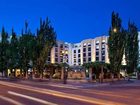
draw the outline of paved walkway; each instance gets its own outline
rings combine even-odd
[[[89,82],[85,80],[67,80],[67,84],[63,84],[63,81],[61,80],[56,80],[54,79],[50,81],[47,79],[38,79],[28,80],[12,79],[13,80],[6,78],[0,78],[0,80],[9,81],[18,81],[26,83],[37,83],[44,84],[46,82],[47,84],[45,85],[48,85],[58,87],[73,88],[86,88],[97,87],[112,86],[140,86],[140,80],[129,80],[131,81],[123,80],[111,82],[102,83],[94,82]]]

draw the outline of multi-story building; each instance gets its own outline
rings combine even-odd
[[[50,56],[50,59],[51,63],[63,63],[64,62],[64,58],[66,61],[65,62],[69,64],[69,62],[70,58],[69,60],[70,51],[68,50],[69,48],[69,44],[65,42],[61,41],[57,41],[56,45],[52,48]],[[65,51],[69,53],[65,54],[65,59],[63,55],[63,51]]]
[[[64,60],[65,59],[67,63],[71,66],[79,66],[83,64],[84,63],[92,62],[96,61],[100,61],[108,63],[109,61],[108,57],[107,44],[108,36],[100,36],[102,37],[97,37],[93,39],[88,39],[84,40],[79,43],[72,44],[70,43],[59,41],[57,41],[57,45],[52,49],[50,59],[51,57],[51,63],[62,63]],[[64,57],[62,54],[62,51],[66,51],[67,52]]]

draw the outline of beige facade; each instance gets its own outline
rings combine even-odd
[[[101,37],[97,37],[93,39],[88,39],[84,40],[79,43],[75,43],[75,44],[68,43],[61,41],[57,41],[57,45],[54,47],[53,48],[51,52],[50,59],[51,63],[60,63],[64,62],[64,60],[71,66],[80,66],[84,63],[92,62],[96,61],[100,61],[104,62],[109,63],[108,54],[108,45],[107,47],[108,36],[99,36]],[[67,51],[67,54],[62,54],[62,51]]]
[[[57,41],[57,44],[52,48],[51,52],[50,56],[51,54],[50,59],[51,63],[62,63],[65,61],[63,60],[67,60],[64,62],[69,63],[68,60],[68,55],[70,55],[70,51],[67,49],[69,48],[68,45],[69,47],[68,43],[66,43],[62,41]],[[69,53],[65,54],[65,55],[64,57],[63,51],[67,51]]]

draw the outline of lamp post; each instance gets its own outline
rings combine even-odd
[[[68,51],[67,50],[63,50],[62,53],[64,66],[63,71],[64,69],[63,78],[63,83],[66,84],[67,82],[67,77],[65,63],[66,65],[66,60],[67,60],[66,56],[68,53]]]
[[[103,79],[104,71],[103,70],[104,66],[104,62],[101,62],[101,73],[100,78],[100,82],[103,83]]]

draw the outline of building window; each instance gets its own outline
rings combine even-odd
[[[88,56],[91,56],[91,53],[88,53]]]
[[[103,46],[105,43],[106,42],[102,42]]]
[[[99,45],[99,41],[96,41],[96,45]]]
[[[61,59],[60,62],[63,62],[63,59]]]
[[[62,45],[61,43],[60,48],[63,48],[63,44]]]
[[[76,53],[76,50],[74,50],[74,53]]]
[[[86,58],[83,58],[83,62],[86,62]]]
[[[102,51],[102,55],[105,55],[105,51]]]
[[[85,42],[83,46],[86,47],[86,43]]]
[[[65,48],[67,48],[69,47],[65,45]]]
[[[105,40],[102,40],[102,44],[105,44]]]
[[[78,59],[78,62],[81,62],[81,59]]]
[[[89,46],[88,51],[91,51],[91,47],[90,48]]]
[[[76,58],[76,54],[74,54],[74,58]]]
[[[48,58],[48,62],[50,62],[51,58],[49,56]]]
[[[58,54],[55,53],[55,57],[58,57]]]
[[[102,61],[105,61],[105,56],[102,56]]]
[[[55,58],[55,62],[58,62],[58,58]]]
[[[88,43],[89,48],[91,45],[91,43]]]
[[[55,52],[58,52],[58,48],[55,48]]]
[[[76,63],[76,59],[74,59],[74,63]]]
[[[83,57],[86,57],[86,53],[83,53]]]
[[[78,53],[80,53],[80,49],[78,49]]]
[[[83,48],[83,52],[86,52],[86,48]]]
[[[58,44],[56,44],[55,47],[58,47]]]
[[[60,54],[62,57],[63,55],[62,50],[61,49]]]
[[[77,48],[77,45],[73,46],[76,48]]]
[[[99,52],[96,52],[96,56],[100,55],[99,54]]]
[[[99,46],[96,46],[96,50],[99,50]]]
[[[96,61],[99,61],[99,57],[96,57]]]
[[[105,48],[105,45],[102,45],[102,50],[106,49]]]
[[[92,57],[88,58],[88,62],[91,62],[91,58]]]
[[[79,59],[81,56],[79,53],[78,55]]]

